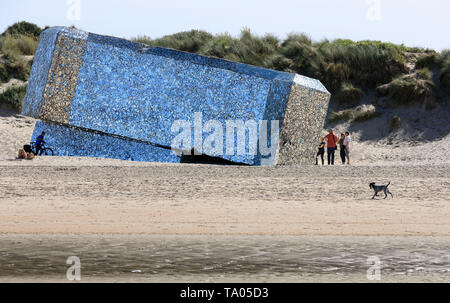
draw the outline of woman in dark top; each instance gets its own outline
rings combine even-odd
[[[316,157],[316,164],[314,165],[318,165],[318,157],[320,156],[322,161],[322,165],[324,165],[324,159],[325,143],[325,139],[323,138],[321,138],[321,140]]]
[[[346,162],[346,148],[344,144],[345,136],[345,134],[341,134],[341,137],[339,141],[340,151],[340,155],[342,162],[342,164],[345,164]]]

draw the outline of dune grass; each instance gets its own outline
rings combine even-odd
[[[328,118],[328,122],[333,123],[343,121],[349,121],[353,119],[354,115],[354,110],[350,109],[346,110],[344,110],[336,112],[332,112],[329,116]]]
[[[144,36],[133,40],[153,45],[172,48],[259,66],[287,72],[293,72],[319,79],[333,95],[339,91],[345,83],[364,90],[370,89],[390,82],[395,78],[406,73],[404,51],[411,51],[415,50],[401,45],[376,41],[368,41],[354,42],[350,40],[342,40],[314,42],[305,34],[292,33],[283,41],[272,35],[258,36],[251,33],[249,29],[244,29],[239,37],[235,38],[227,34],[212,35],[202,31],[190,31],[167,36],[154,40]]]
[[[0,36],[0,51],[9,57],[17,57],[23,55],[34,55],[38,45],[38,39],[36,38],[24,35],[13,36],[11,35]]]
[[[332,123],[344,121],[342,122],[350,122],[355,123],[367,121],[380,116],[381,115],[376,109],[373,105],[362,105],[352,109],[347,109],[336,112],[331,113],[328,118],[328,122]]]
[[[439,55],[436,53],[429,53],[431,54],[427,54],[420,57],[418,59],[416,62],[415,67],[417,69],[421,69],[425,68],[432,69],[438,65],[439,63]]]
[[[345,106],[353,107],[359,104],[363,98],[364,96],[364,92],[360,89],[355,87],[350,83],[343,83],[341,88],[337,95],[336,94],[337,100],[338,100],[340,105]]]
[[[9,73],[6,67],[3,63],[0,63],[0,84],[3,83],[5,83],[9,81],[10,77]]]
[[[439,58],[440,72],[440,80],[441,84],[443,87],[447,92],[448,96],[450,96],[450,50],[446,50],[441,53],[441,54]]]
[[[432,98],[435,94],[435,86],[431,78],[431,72],[426,69],[418,71],[414,74],[405,75],[395,79],[388,85],[387,90],[389,100],[389,104],[393,107],[404,106],[424,103],[428,99]]]
[[[15,23],[7,28],[2,35],[3,36],[9,35],[12,36],[27,36],[31,37],[38,38],[42,30],[40,27],[35,24],[24,21],[20,22]]]
[[[352,121],[353,122],[362,122],[370,120],[378,117],[382,115],[379,112],[375,111],[364,111],[362,112],[356,112]]]
[[[24,99],[26,92],[26,86],[20,86],[16,87],[11,87],[7,89],[4,93],[0,95],[0,106],[5,105],[9,106],[16,110],[20,112],[22,109]]]

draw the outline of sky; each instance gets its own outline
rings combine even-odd
[[[204,30],[214,34],[227,32],[236,37],[244,27],[249,28],[254,34],[263,35],[267,33],[274,34],[283,40],[287,34],[295,32],[308,34],[313,40],[344,38],[355,40],[379,40],[434,49],[438,51],[450,48],[450,0],[281,0],[160,0],[156,1],[128,0],[0,0],[0,33],[15,22],[24,20],[42,26],[67,26],[74,25],[80,29],[99,34],[128,38],[144,35],[156,38],[173,33],[195,29]]]

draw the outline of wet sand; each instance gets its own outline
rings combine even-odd
[[[81,261],[81,282],[276,282],[450,282],[450,237],[393,237],[277,236],[193,236],[101,235],[91,236],[57,235],[2,235],[0,239],[0,282],[22,281],[37,282],[67,282],[66,273],[69,266],[65,263],[69,256],[78,256]],[[368,264],[367,258],[377,256],[381,262],[380,267],[381,273],[380,280],[369,280],[367,274],[372,263]]]

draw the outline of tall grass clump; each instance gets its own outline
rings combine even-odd
[[[190,31],[182,32],[172,35],[168,35],[158,39],[152,40],[146,36],[139,37],[135,39],[135,41],[156,46],[175,49],[183,51],[195,53],[199,52],[206,42],[211,40],[214,36],[204,31],[194,30]]]
[[[432,69],[438,65],[439,63],[439,55],[435,53],[431,53],[422,56],[418,58],[415,64],[415,69],[421,69],[425,68]]]
[[[8,56],[15,57],[22,55],[34,55],[38,45],[38,39],[36,38],[24,35],[13,36],[8,34],[4,36],[0,37],[0,51]]]
[[[23,58],[24,55],[34,55],[38,44],[38,40],[32,37],[23,35],[13,36],[8,34],[0,37],[0,51],[3,55],[4,62],[0,68],[0,77],[3,82],[7,81],[11,78],[19,79],[24,81],[28,80],[31,69],[31,63]]]
[[[360,89],[355,87],[350,83],[343,83],[341,88],[337,95],[336,94],[337,100],[338,100],[340,105],[353,107],[360,103],[364,95],[363,91]]]
[[[12,36],[18,36],[22,35],[37,38],[39,37],[42,31],[40,27],[35,24],[23,21],[15,23],[7,28],[2,35],[3,36],[9,35]]]
[[[8,82],[10,78],[8,71],[6,67],[3,63],[0,63],[0,84],[4,82]]]
[[[9,56],[8,59],[9,60],[5,63],[5,67],[8,75],[8,79],[13,78],[15,78],[24,81],[28,81],[31,70],[31,62],[28,62],[23,59],[19,57],[13,56],[14,57]]]
[[[442,87],[446,90],[448,95],[450,96],[450,50],[446,50],[441,53],[439,60],[440,68],[440,80]]]
[[[20,112],[22,109],[24,99],[26,92],[26,86],[20,86],[16,87],[11,87],[7,89],[4,93],[0,95],[0,105],[5,105],[10,106],[14,109]]]
[[[333,112],[329,115],[328,120],[331,123],[342,121],[349,121],[353,119],[354,117],[354,110],[350,109],[346,110],[344,110],[336,112]]]
[[[373,105],[361,105],[354,109],[350,109],[342,110],[337,112],[333,112],[329,115],[328,120],[330,123],[342,121],[357,122],[362,122],[367,121],[380,116],[381,115],[376,109]]]
[[[248,29],[243,29],[239,38],[234,38],[227,34],[222,34],[216,36],[202,47],[200,51],[201,54],[229,60],[263,67],[267,67],[274,62],[272,56],[275,55],[279,46],[279,40],[274,36],[269,34],[261,37],[252,35]]]
[[[362,122],[367,121],[380,116],[381,114],[376,110],[375,106],[371,105],[361,105],[356,108],[354,112],[354,116],[352,122]]]
[[[325,41],[319,45],[320,54],[327,62],[340,63],[348,67],[349,71],[349,81],[365,90],[374,88],[378,86],[389,82],[396,77],[406,72],[405,63],[405,58],[401,51],[401,47],[398,47],[392,44],[373,41],[354,42],[350,40],[338,40],[331,42]]]
[[[157,46],[166,47],[200,54],[287,72],[293,72],[319,79],[333,95],[338,93],[344,85],[350,84],[365,91],[387,83],[398,77],[407,73],[404,52],[420,51],[425,53],[425,50],[408,48],[402,45],[398,45],[376,41],[364,41],[356,42],[349,40],[342,40],[314,42],[306,34],[292,33],[283,41],[272,35],[259,36],[253,34],[247,29],[243,29],[239,37],[235,38],[228,34],[212,35],[206,32],[194,30],[166,36],[153,40],[145,36],[133,39],[136,41]]]
[[[434,106],[433,101],[435,94],[435,85],[431,78],[431,73],[427,68],[422,70],[419,70],[415,73],[402,76],[395,79],[382,89],[377,89],[378,94],[383,95],[384,93],[388,96],[390,105],[394,107],[418,104],[424,104],[429,110]]]
[[[312,77],[319,75],[319,71],[323,63],[325,63],[318,50],[312,42],[310,37],[305,34],[290,34],[285,41],[281,44],[280,53],[285,57],[291,60],[291,64],[288,70],[301,74]]]

